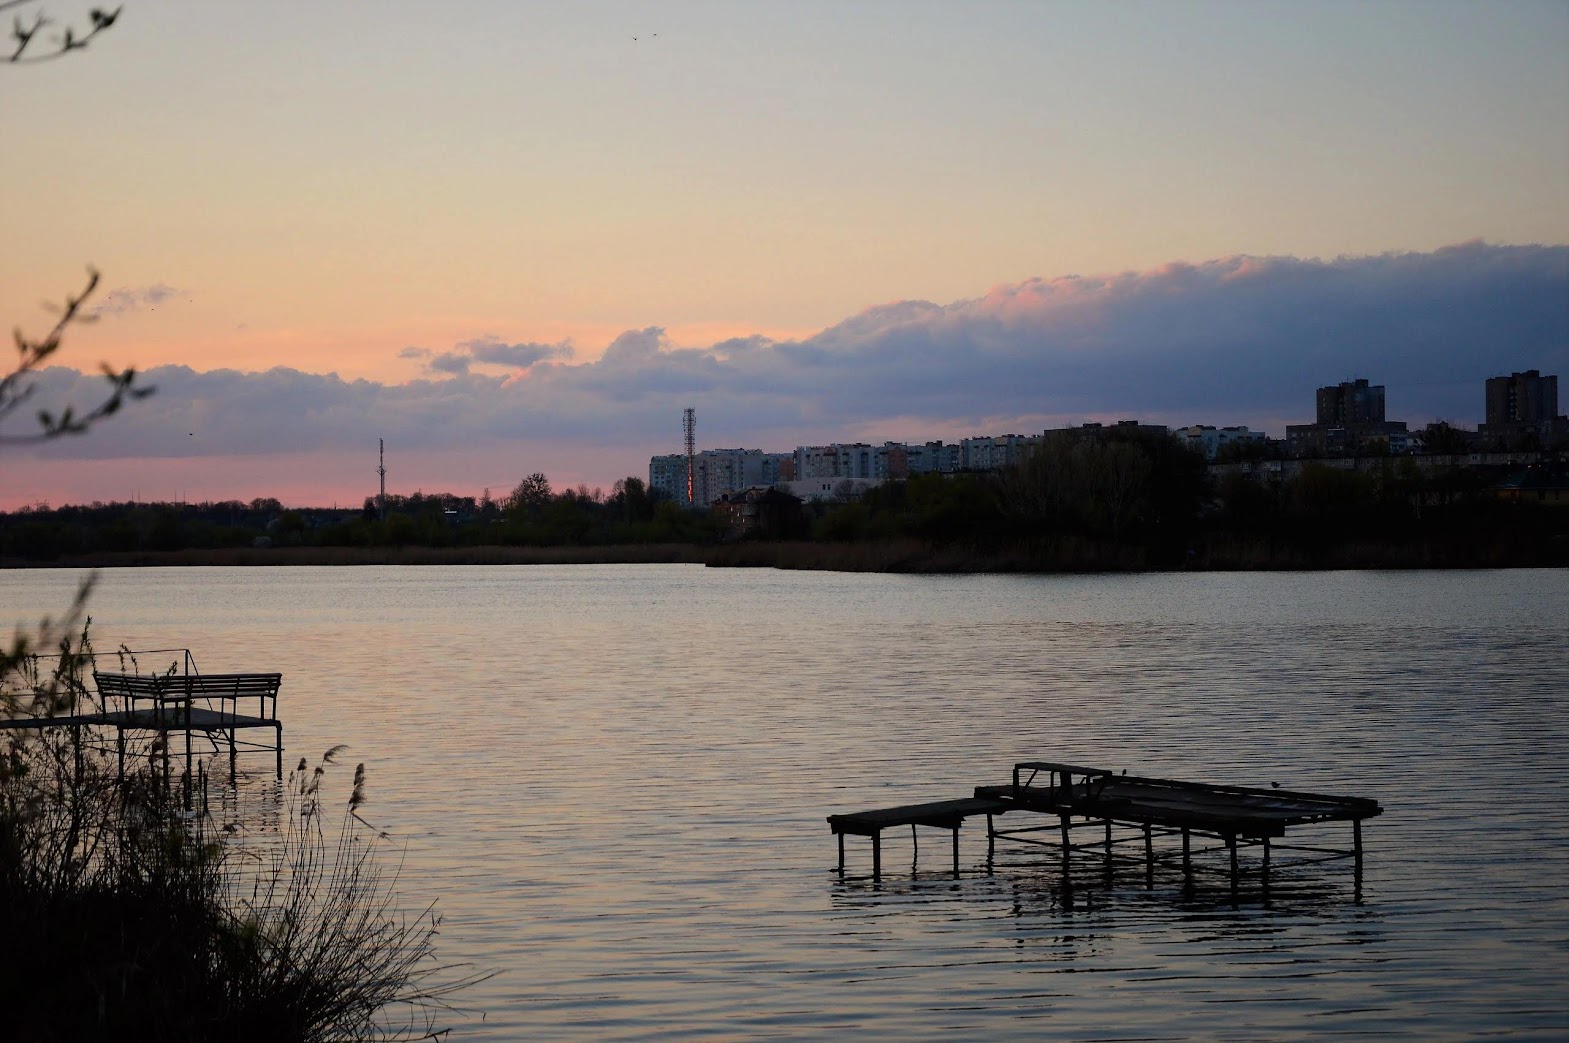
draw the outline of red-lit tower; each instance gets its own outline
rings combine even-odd
[[[683,418],[684,440],[687,463],[687,501],[689,506],[695,504],[695,408],[688,407],[684,409]]]

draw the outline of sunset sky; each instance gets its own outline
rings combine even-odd
[[[0,68],[0,130],[8,158],[0,221],[0,317],[35,334],[52,322],[42,305],[78,288],[90,263],[103,271],[98,322],[71,335],[60,368],[46,373],[39,401],[89,400],[100,360],[142,368],[159,392],[91,435],[35,450],[0,448],[0,504],[273,496],[295,504],[356,504],[374,489],[377,438],[387,440],[389,492],[501,493],[535,470],[560,487],[646,474],[649,454],[679,449],[681,407],[697,408],[699,448],[965,437],[1110,418],[1282,428],[1311,419],[1314,387],[1360,376],[1386,385],[1391,419],[1480,421],[1484,378],[1531,367],[1569,375],[1569,3],[1549,2],[773,3],[233,3],[127,0],[120,21],[83,51],[46,64]],[[50,0],[47,14],[83,24],[88,5]]]

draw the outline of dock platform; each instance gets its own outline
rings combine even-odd
[[[888,828],[910,825],[914,836],[914,826],[926,826],[951,830],[955,874],[959,866],[959,831],[966,817],[987,814],[989,834],[993,816],[1013,807],[1008,801],[977,795],[977,797],[902,806],[841,815],[828,816],[829,823],[838,840],[840,871],[844,865],[844,836],[848,834],[866,836],[872,839],[873,849],[874,876],[881,874],[881,830]]]
[[[113,729],[121,779],[124,775],[128,733],[156,733],[160,740],[151,748],[161,754],[163,777],[173,780],[172,758],[180,754],[184,760],[182,778],[189,802],[199,751],[194,740],[200,735],[212,753],[228,752],[230,781],[235,779],[237,755],[244,750],[271,753],[277,777],[282,779],[283,735],[276,702],[283,677],[278,673],[200,673],[188,649],[160,649],[148,651],[121,651],[120,662],[136,663],[136,657],[179,653],[181,658],[162,673],[91,672],[98,701],[90,710],[50,716],[0,718],[0,730],[73,729],[78,760],[82,754],[84,731]],[[252,729],[272,729],[273,742],[253,741],[239,736]],[[183,737],[183,750],[174,751],[175,737]]]
[[[1156,866],[1179,863],[1191,883],[1195,856],[1224,849],[1228,853],[1231,890],[1235,898],[1239,879],[1239,848],[1258,848],[1261,853],[1261,881],[1267,890],[1273,855],[1280,850],[1307,856],[1298,862],[1352,859],[1358,891],[1362,874],[1362,822],[1383,812],[1377,800],[1282,789],[1223,785],[1129,775],[1105,769],[1045,761],[1015,763],[1011,784],[977,786],[971,798],[892,807],[827,817],[839,847],[839,872],[844,873],[844,835],[868,835],[873,843],[873,878],[881,877],[881,830],[908,825],[942,828],[952,831],[953,872],[959,874],[959,831],[967,817],[986,816],[989,865],[999,841],[1053,846],[1060,850],[1064,886],[1072,886],[1070,859],[1074,852],[1094,851],[1110,876],[1117,861],[1141,864],[1151,887]],[[1287,829],[1348,821],[1352,834],[1350,848],[1284,843]],[[1050,816],[1056,822],[997,828],[997,817],[1020,812]],[[1180,852],[1156,849],[1156,840],[1180,837]],[[1142,844],[1142,855],[1120,856],[1116,847]],[[1075,843],[1073,833],[1093,828],[1096,840]],[[1218,842],[1219,846],[1195,850],[1194,839]]]

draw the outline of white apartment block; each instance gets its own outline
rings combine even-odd
[[[865,443],[842,443],[797,447],[793,453],[777,454],[748,449],[706,450],[694,456],[692,502],[687,498],[687,460],[683,453],[651,457],[649,467],[649,486],[684,506],[711,504],[724,495],[755,486],[777,485],[791,477],[791,491],[806,498],[833,494],[850,487],[862,492],[866,487],[889,480],[930,473],[953,473],[965,470],[995,470],[1016,463],[1043,439],[1041,435],[1025,436],[976,437],[949,444],[939,441],[911,444],[888,442],[876,446]]]
[[[1039,446],[1043,439],[1041,435],[1023,436],[1010,434],[1001,436],[968,438],[960,441],[962,467],[967,470],[998,470],[1021,461],[1027,453]]]
[[[828,478],[857,479],[879,482],[898,475],[903,466],[905,448],[902,444],[888,443],[876,447],[863,443],[797,447],[793,455],[796,479],[824,479]]]
[[[1262,444],[1268,439],[1263,431],[1250,431],[1246,426],[1217,428],[1211,425],[1192,425],[1188,427],[1176,429],[1173,434],[1189,448],[1202,454],[1207,461],[1214,462],[1221,448],[1228,445],[1254,442]]]
[[[942,473],[952,473],[962,470],[964,466],[964,459],[961,444],[945,444],[939,440],[918,445],[909,445],[906,450],[909,474]]]
[[[686,478],[687,464],[685,454],[670,454],[651,457],[649,465],[649,491],[660,493],[682,503],[686,502]]]
[[[693,498],[689,503],[687,493],[687,458],[683,453],[651,457],[649,469],[649,486],[684,506],[711,504],[723,496],[749,487],[773,485],[781,479],[781,468],[792,454],[768,453],[755,449],[721,449],[698,452],[693,459]]]

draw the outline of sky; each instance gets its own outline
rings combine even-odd
[[[1093,419],[1249,425],[1273,433],[1313,418],[1313,388],[1360,376],[1385,385],[1391,419],[1479,423],[1486,377],[1529,368],[1569,374],[1569,2],[1531,2],[789,3],[269,3],[128,0],[114,28],[60,61],[0,68],[0,134],[10,159],[0,200],[0,317],[35,335],[92,264],[104,274],[92,325],[75,328],[38,388],[37,404],[92,401],[100,362],[137,367],[158,391],[87,435],[36,448],[0,445],[0,510],[41,502],[279,498],[290,504],[357,504],[375,490],[378,438],[386,441],[389,492],[502,493],[536,470],[560,486],[605,487],[681,446],[681,409],[695,407],[699,449],[1020,434]],[[85,22],[87,4],[33,4],[60,22]]]

